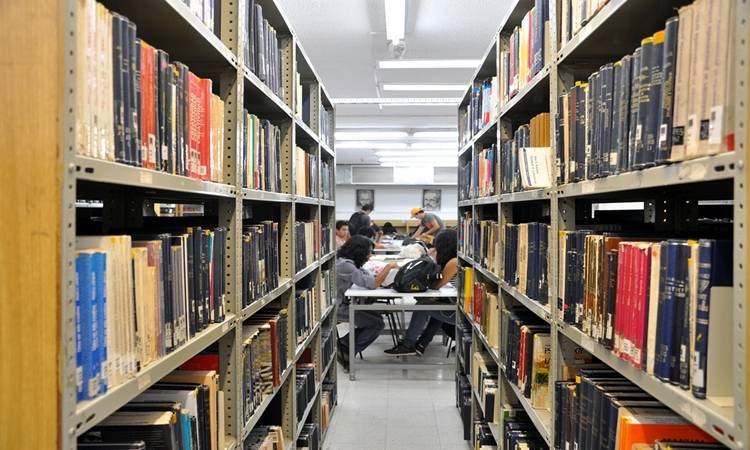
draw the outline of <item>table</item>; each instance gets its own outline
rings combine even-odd
[[[373,254],[399,254],[403,247],[387,246],[389,247],[381,248],[377,248],[373,249]]]
[[[457,291],[454,286],[448,285],[438,290],[430,290],[418,293],[401,293],[389,288],[367,289],[355,285],[347,290],[343,295],[350,300],[349,309],[349,377],[353,382],[356,378],[356,366],[366,366],[372,368],[384,368],[421,369],[433,367],[445,367],[445,364],[423,363],[419,364],[415,363],[406,364],[396,361],[392,363],[369,363],[357,362],[355,356],[355,337],[354,316],[356,311],[394,311],[398,312],[413,311],[456,311],[456,303],[419,303],[420,299],[424,300],[440,298],[457,298]],[[388,299],[393,302],[389,304],[360,304],[361,299]]]

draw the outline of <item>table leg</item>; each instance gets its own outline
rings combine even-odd
[[[353,297],[350,301],[349,310],[349,346],[348,350],[349,354],[349,378],[352,382],[356,379],[355,372],[356,357],[355,346],[355,321],[354,317],[355,315],[354,305],[356,304],[356,300]]]

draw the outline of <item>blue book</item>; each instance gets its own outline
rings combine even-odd
[[[700,239],[699,244],[698,271],[698,285],[694,351],[693,358],[692,391],[694,396],[698,398],[706,398],[708,367],[707,363],[708,357],[709,320],[711,307],[711,292],[713,287],[732,287],[732,276],[733,268],[732,253],[732,241],[726,240]]]
[[[670,349],[670,375],[669,379],[671,384],[679,384],[680,380],[680,354],[684,331],[683,323],[686,315],[689,311],[688,302],[689,275],[688,262],[691,250],[689,244],[684,241],[679,241],[676,263],[677,267],[673,294],[672,325],[671,329],[672,337]],[[668,277],[667,282],[671,282]],[[666,314],[670,314],[669,309]]]
[[[107,305],[106,286],[106,252],[95,252],[92,257],[92,268],[95,279],[95,308],[96,320],[91,322],[96,326],[96,350],[94,359],[94,376],[98,378],[98,393],[104,393],[107,391],[107,379],[106,375],[107,353],[106,339],[107,335],[106,320],[106,309]]]
[[[88,400],[88,388],[91,377],[91,356],[90,348],[92,319],[91,314],[92,271],[91,260],[91,253],[85,251],[77,252],[76,261],[76,367],[77,401]]]
[[[180,415],[180,421],[182,434],[181,438],[182,442],[182,446],[181,447],[185,450],[192,450],[192,425],[190,415],[187,410],[183,409]]]
[[[661,380],[670,381],[670,356],[672,352],[672,332],[675,325],[674,316],[674,293],[677,282],[677,261],[679,253],[679,242],[670,240],[662,243],[662,247],[660,259],[661,271],[659,295],[655,361],[654,368],[654,375]]]

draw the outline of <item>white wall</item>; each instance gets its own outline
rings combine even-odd
[[[336,185],[336,218],[347,221],[356,208],[355,193],[356,189],[375,189],[375,210],[371,215],[372,219],[384,220],[388,219],[397,220],[409,219],[409,212],[412,207],[422,207],[422,189],[440,189],[442,192],[441,211],[433,211],[443,219],[457,219],[457,186],[439,185],[412,186],[396,185],[383,186],[373,185]]]

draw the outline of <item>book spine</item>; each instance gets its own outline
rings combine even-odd
[[[661,90],[660,109],[660,119],[658,133],[658,140],[655,163],[660,164],[667,162],[670,158],[672,151],[673,127],[674,116],[673,111],[674,107],[676,68],[677,70],[677,53],[679,22],[678,17],[673,17],[667,20],[665,28],[664,37],[662,65],[662,77],[663,81]]]
[[[91,364],[91,354],[86,350],[91,346],[88,342],[91,337],[91,308],[89,295],[91,282],[91,255],[83,252],[79,252],[76,256],[76,370],[77,401],[82,401],[87,399],[87,389],[90,378]]]
[[[653,41],[649,66],[650,74],[649,79],[648,102],[648,109],[647,118],[645,125],[643,166],[647,167],[655,165],[657,152],[659,147],[659,127],[662,110],[661,105],[663,78],[663,60],[665,31],[658,31],[653,36]]]
[[[613,149],[612,138],[614,123],[613,119],[614,109],[613,101],[616,96],[614,88],[614,74],[615,68],[613,64],[606,64],[601,71],[601,79],[602,103],[600,117],[601,117],[600,134],[600,155],[599,172],[600,176],[608,176],[615,173],[616,159],[613,161],[612,155],[616,155]]]
[[[706,385],[709,320],[710,308],[710,293],[712,285],[711,281],[714,240],[701,240],[699,244],[698,280],[698,301],[696,315],[695,350],[693,357],[693,377],[692,392],[695,397],[702,399],[706,398]]]
[[[689,248],[685,242],[679,242],[678,248],[677,258],[675,262],[677,266],[674,289],[674,312],[673,325],[671,329],[672,335],[669,364],[670,371],[670,375],[669,379],[671,384],[679,384],[680,376],[680,367],[681,347],[683,336],[683,322],[688,312],[688,268]]]
[[[622,172],[631,170],[636,164],[635,157],[640,139],[639,117],[640,109],[640,97],[641,69],[643,57],[643,47],[638,47],[634,53],[631,60],[630,111],[628,129],[628,145],[627,158],[624,158]]]

